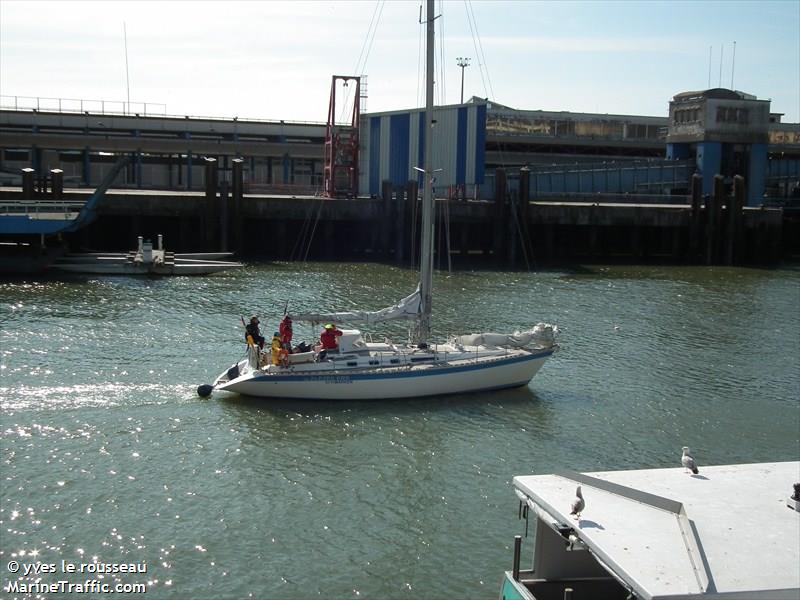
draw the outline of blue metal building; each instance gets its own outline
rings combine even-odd
[[[425,111],[421,109],[374,113],[362,116],[360,140],[361,148],[359,169],[360,173],[359,188],[363,194],[378,195],[383,181],[389,181],[396,185],[404,185],[410,180],[421,180],[421,174],[413,168],[423,166],[425,139]],[[435,186],[440,189],[455,186],[482,184],[484,180],[486,143],[486,116],[487,108],[485,103],[475,103],[435,107],[433,116],[436,135],[432,151],[432,168],[441,170],[436,176]]]

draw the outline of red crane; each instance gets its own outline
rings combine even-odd
[[[332,198],[355,198],[358,194],[359,121],[360,117],[361,87],[361,78],[357,76],[347,76],[333,75],[332,80],[324,152],[324,188],[326,196]],[[349,82],[355,81],[355,90],[353,104],[352,116],[350,124],[337,124],[335,118],[337,81],[341,81],[344,87],[348,86]]]

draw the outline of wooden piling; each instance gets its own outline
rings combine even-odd
[[[592,203],[592,205],[588,207],[588,251],[590,259],[597,259],[602,253],[599,242],[600,234],[598,222],[599,220],[599,205],[596,203]]]
[[[688,236],[688,241],[686,249],[686,260],[690,263],[694,263],[698,260],[700,251],[700,238],[702,234],[702,229],[701,225],[703,216],[702,209],[702,175],[698,174],[693,174],[691,182],[691,212]]]
[[[506,253],[507,261],[506,265],[516,269],[517,264],[518,244],[524,243],[519,234],[520,227],[518,221],[519,217],[518,198],[512,191],[509,200],[508,213],[509,217],[506,222],[506,231],[505,235],[506,243]]]
[[[721,209],[722,205],[725,200],[724,193],[724,179],[722,175],[716,175],[714,178],[714,191],[713,195],[707,198],[706,213],[706,233],[705,264],[708,265],[718,264],[719,260]]]
[[[520,169],[520,173],[518,207],[518,220],[520,231],[521,245],[527,269],[533,262],[533,245],[530,232],[530,168],[524,167]]]
[[[390,235],[392,231],[391,222],[393,209],[392,202],[393,188],[390,181],[384,180],[381,187],[382,192],[381,196],[382,200],[381,225],[381,252],[385,259],[388,259],[392,249],[392,241]]]
[[[741,263],[743,239],[742,214],[742,208],[746,200],[746,186],[744,178],[738,175],[734,177],[734,194],[727,199],[726,231],[725,250],[725,265],[732,265]]]
[[[409,254],[409,263],[412,267],[416,266],[418,256],[421,209],[419,202],[419,184],[417,180],[413,180],[408,182],[408,196],[405,207],[406,239],[408,240]]]
[[[231,244],[236,253],[241,253],[243,244],[243,201],[244,179],[243,174],[244,158],[235,158],[232,162],[232,200],[231,205],[230,234]]]
[[[391,212],[394,223],[394,231],[393,231],[395,255],[395,263],[402,264],[405,259],[405,213],[406,195],[409,188],[397,190]]]
[[[208,246],[213,246],[215,241],[216,221],[218,213],[216,202],[217,198],[218,176],[218,166],[216,158],[204,157],[205,167],[205,209],[203,212],[203,230],[204,244]]]
[[[21,169],[22,175],[22,183],[23,199],[27,200],[31,200],[35,198],[35,171],[33,168],[27,167]]]
[[[50,173],[51,177],[51,195],[52,199],[57,200],[61,200],[63,196],[63,169],[51,169]]]
[[[220,191],[218,207],[219,211],[219,231],[220,243],[219,247],[222,252],[228,252],[228,246],[229,201],[228,194],[228,182],[223,180],[220,184]]]
[[[497,265],[501,264],[504,259],[505,255],[504,251],[506,243],[505,236],[506,226],[506,207],[507,185],[506,174],[505,170],[501,168],[496,168],[495,173],[494,208],[493,223],[493,250],[494,260]]]

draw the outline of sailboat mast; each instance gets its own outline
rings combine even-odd
[[[427,342],[430,335],[431,321],[432,287],[433,245],[433,214],[434,202],[432,190],[432,177],[433,173],[431,157],[432,151],[433,106],[434,42],[434,0],[427,0],[426,35],[426,91],[424,165],[424,182],[422,204],[422,228],[420,272],[421,302],[421,312],[419,336],[419,342]]]

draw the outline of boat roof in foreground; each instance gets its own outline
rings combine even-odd
[[[546,514],[540,516],[572,527],[576,534],[602,563],[635,591],[640,598],[690,598],[695,596],[737,598],[800,597],[800,513],[786,506],[794,483],[800,481],[800,461],[701,467],[699,475],[691,475],[680,468],[522,476],[514,477],[514,486]],[[586,505],[578,522],[569,515],[577,484],[581,485]]]

